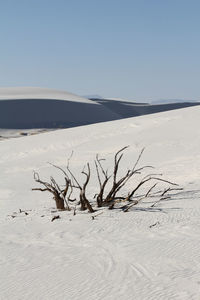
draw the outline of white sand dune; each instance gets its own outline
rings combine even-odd
[[[71,127],[95,123],[119,119],[119,115],[98,103],[92,101],[66,92],[48,89],[36,88],[0,88],[0,128],[9,128],[13,129],[20,128],[48,128]]]
[[[153,104],[147,103],[139,103],[131,101],[127,101],[122,99],[112,98],[106,99],[96,98],[92,98],[93,100],[94,101],[98,103],[111,110],[117,114],[121,116],[121,118],[126,118],[144,115],[151,114],[178,109],[193,106],[200,105],[200,102],[191,101],[185,102],[178,102],[175,100],[168,103],[151,103]]]
[[[68,92],[46,88],[32,87],[12,87],[2,88],[1,86],[0,91],[0,100],[13,100],[17,99],[21,100],[22,99],[45,99],[64,100],[68,101],[69,100],[77,102],[85,103],[89,103],[90,105],[91,101],[90,100]]]
[[[178,103],[160,104],[151,105],[146,103],[138,103],[115,99],[102,99],[94,98],[90,100],[64,91],[55,90],[43,88],[25,87],[16,87],[12,88],[0,88],[0,129],[35,129],[44,128],[48,129],[61,128],[66,128],[102,122],[143,115],[161,112],[200,104],[199,102]]]
[[[198,300],[200,293],[200,200],[200,129],[199,125],[200,115],[200,107],[197,106],[150,115],[61,130],[43,134],[2,141],[0,149],[0,202],[1,206],[0,223],[0,258],[1,264],[0,299],[25,300],[73,299],[108,300],[172,300]],[[140,164],[153,164],[156,168],[156,172],[163,172],[166,179],[170,179],[184,187],[183,191],[172,193],[170,198],[152,207],[153,199],[142,202],[128,213],[113,211],[105,211],[94,220],[87,214],[79,212],[74,217],[72,212],[53,212],[54,202],[47,193],[32,192],[31,188],[36,186],[33,180],[33,170],[38,171],[44,179],[53,174],[60,183],[62,175],[46,162],[51,162],[65,167],[67,158],[74,149],[74,155],[71,162],[76,174],[87,161],[93,161],[96,153],[107,157],[110,171],[114,152],[125,145],[131,145],[122,162],[121,174],[127,171],[127,167],[134,162],[142,148],[146,148]],[[91,199],[97,183],[92,181],[87,191],[87,196]],[[52,215],[60,215],[61,219],[51,223]],[[19,209],[26,210],[28,214],[19,213]]]

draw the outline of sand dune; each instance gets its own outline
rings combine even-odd
[[[111,111],[103,105],[87,99],[65,92],[47,89],[35,88],[0,88],[0,128],[64,128],[114,120],[121,118],[117,113]]]
[[[117,300],[198,300],[200,293],[200,238],[200,152],[200,130],[199,126],[200,112],[199,106],[162,113],[60,130],[37,135],[2,141],[0,149],[0,202],[1,206],[0,223],[0,258],[1,266],[0,299],[24,300],[49,299],[61,300],[66,299]],[[32,187],[40,187],[33,181],[33,170],[37,171],[45,181],[52,175],[62,187],[64,180],[62,173],[47,162],[66,168],[67,159],[74,150],[70,164],[79,181],[84,183],[85,177],[81,172],[85,162],[91,162],[91,175],[95,173],[94,159],[96,154],[107,159],[108,173],[112,172],[113,154],[125,145],[130,145],[121,161],[120,176],[126,173],[128,168],[134,164],[142,148],[146,147],[138,167],[151,164],[156,170],[146,172],[162,173],[164,178],[179,184],[183,191],[173,191],[161,201],[159,197],[148,197],[126,213],[116,210],[103,210],[95,213],[95,220],[87,213],[78,210],[75,217],[72,211],[57,212],[51,194],[31,191]],[[98,186],[98,180],[92,180],[93,175],[87,189],[87,196],[92,204],[94,192]],[[143,178],[143,174],[138,174],[129,187],[133,188],[137,183],[137,178]],[[51,223],[53,215],[61,218]],[[154,188],[160,191],[160,183]],[[129,192],[127,187],[123,193]]]
[[[92,98],[92,100],[100,104],[118,114],[123,118],[133,117],[138,116],[156,113],[167,111],[198,105],[200,105],[200,103],[198,102],[183,102],[179,103],[175,102],[173,103],[159,104],[139,103],[121,100],[114,99],[110,99]]]
[[[19,129],[46,128],[50,129],[57,128],[67,128],[120,119],[155,113],[192,106],[200,104],[199,102],[192,102],[160,104],[137,103],[114,99],[107,99],[95,98],[87,99],[67,92],[43,88],[25,87],[26,88],[17,87],[13,88],[0,88],[0,128],[9,129]]]

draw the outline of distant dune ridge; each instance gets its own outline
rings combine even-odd
[[[200,105],[200,102],[190,101],[180,102],[174,101],[176,102],[168,102],[158,103],[158,104],[154,102],[150,104],[151,103],[142,103],[132,102],[120,99],[114,99],[90,98],[90,99],[103,105],[114,112],[120,115],[121,118],[126,118],[144,115],[156,113],[173,110],[197,105]]]
[[[57,128],[61,127],[65,128],[113,120],[120,119],[119,115],[102,105],[88,99],[77,96],[71,93],[48,89],[38,88],[30,88],[0,88],[0,128]]]
[[[16,87],[12,88],[0,88],[0,128],[15,129],[48,128],[66,128],[108,121],[154,113],[181,108],[200,104],[199,102],[186,102],[178,103],[154,104],[130,102],[120,99],[113,99],[93,98],[88,99],[63,91],[44,88],[28,87]]]

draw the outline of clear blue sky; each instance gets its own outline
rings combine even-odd
[[[200,99],[200,0],[188,0],[0,0],[0,86],[35,86],[61,89],[82,95],[95,94],[110,97],[122,97],[137,100],[148,100],[168,98]]]

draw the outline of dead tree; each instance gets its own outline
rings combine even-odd
[[[121,200],[119,199],[126,201],[126,197],[128,201],[131,198],[129,194],[125,197],[121,197],[117,196],[119,192],[125,185],[130,179],[133,175],[138,174],[140,174],[143,169],[148,168],[152,168],[152,166],[146,166],[139,168],[137,168],[137,166],[144,150],[143,148],[142,151],[141,151],[136,162],[132,168],[127,170],[127,171],[124,176],[123,176],[118,179],[118,174],[120,163],[122,159],[124,154],[124,150],[125,150],[130,146],[126,146],[117,151],[114,157],[114,162],[113,173],[109,176],[107,170],[106,172],[101,163],[103,159],[99,159],[98,154],[96,157],[95,163],[97,175],[99,183],[100,189],[99,193],[97,195],[97,205],[100,206],[108,205],[112,205],[115,200]],[[111,177],[113,178],[112,185],[109,191],[105,197],[104,199],[103,195],[104,197],[104,191],[107,184]]]
[[[151,174],[141,177],[140,181],[137,180],[133,187],[124,194],[119,194],[131,178],[132,179],[136,174],[142,176],[144,170],[154,167],[148,165],[138,167],[139,162],[143,153],[144,149],[139,153],[138,158],[131,168],[130,168],[121,176],[119,176],[120,165],[125,151],[129,146],[125,146],[114,154],[113,169],[110,174],[103,164],[104,159],[100,158],[97,154],[95,161],[96,174],[99,185],[99,190],[95,195],[97,207],[107,206],[111,209],[114,208],[115,204],[124,202],[126,202],[120,205],[122,210],[127,211],[133,206],[137,204],[144,199],[156,194],[163,197],[168,191],[178,190],[177,184],[169,181],[162,178],[162,174]],[[86,191],[91,177],[91,171],[89,162],[86,164],[81,173],[85,176],[85,180],[81,184],[74,174],[69,165],[72,154],[67,163],[66,171],[60,167],[53,165],[53,166],[61,171],[64,175],[65,184],[63,189],[60,187],[53,177],[50,177],[50,182],[48,182],[41,180],[38,173],[34,172],[34,177],[35,181],[43,186],[43,188],[35,188],[32,190],[47,191],[53,194],[53,199],[55,200],[57,209],[65,210],[71,210],[71,202],[75,202],[75,207],[79,208],[84,211],[87,210],[91,213],[96,212],[86,195]],[[153,192],[152,191],[157,186],[159,182],[167,183],[170,187],[168,187],[164,190]],[[75,189],[79,191],[79,199],[70,199]],[[138,192],[143,186],[147,187],[147,191],[141,195],[141,192],[138,196]],[[152,182],[151,188],[147,185]]]
[[[177,186],[177,184],[171,182],[161,178],[162,174],[150,174],[141,179],[134,189],[128,192],[127,196],[118,196],[119,191],[123,188],[132,177],[137,174],[141,174],[145,169],[149,168],[153,168],[152,166],[148,165],[138,168],[138,164],[144,151],[144,147],[138,157],[135,163],[132,168],[128,169],[126,173],[121,177],[118,176],[118,172],[120,168],[120,163],[123,157],[125,150],[130,146],[126,146],[117,151],[114,157],[114,165],[112,174],[108,176],[108,171],[103,168],[102,161],[105,159],[100,159],[97,154],[95,162],[96,171],[100,189],[96,195],[97,205],[98,207],[105,206],[109,206],[109,208],[113,208],[116,202],[129,201],[127,202],[134,201],[135,204],[138,202],[133,200],[133,197],[137,191],[144,185],[150,181],[154,181],[155,182],[152,187],[148,190],[144,196],[148,196],[158,183],[160,181],[173,185]],[[110,189],[106,196],[104,197],[105,188],[110,179],[112,177],[112,184]]]
[[[96,211],[92,208],[92,206],[86,196],[86,188],[89,182],[91,174],[90,167],[89,163],[87,163],[87,173],[84,169],[82,170],[84,171],[80,172],[86,176],[86,179],[82,186],[81,184],[80,184],[75,176],[69,167],[69,162],[68,160],[67,170],[71,176],[72,180],[72,187],[80,190],[80,194],[79,196],[80,200],[81,210],[85,210],[88,209],[88,211],[92,213]]]
[[[43,191],[41,192],[47,191],[53,194],[53,199],[54,199],[56,204],[56,208],[62,210],[70,210],[70,207],[68,202],[66,199],[67,194],[71,184],[70,180],[65,177],[65,188],[63,189],[62,190],[53,177],[50,177],[50,183],[45,181],[42,181],[40,178],[38,173],[34,172],[34,180],[38,183],[44,186],[44,188],[34,188],[31,190],[36,191]]]
[[[96,212],[95,211],[86,196],[86,188],[89,182],[91,174],[89,162],[86,166],[86,171],[84,167],[81,173],[86,176],[86,178],[83,184],[80,184],[71,170],[69,166],[69,161],[71,157],[68,159],[67,170],[67,171],[53,164],[50,164],[54,167],[60,170],[64,175],[65,182],[65,186],[63,190],[58,184],[53,177],[50,177],[50,182],[42,181],[40,178],[38,173],[34,172],[34,180],[38,183],[44,186],[44,188],[34,188],[31,190],[38,191],[47,191],[53,194],[53,199],[55,200],[57,209],[66,210],[71,210],[70,202],[73,202],[77,200],[75,199],[71,199],[71,195],[72,195],[74,189],[79,189],[80,193],[79,196],[80,202],[79,202],[81,211],[82,210],[86,210],[87,208],[90,213]]]

